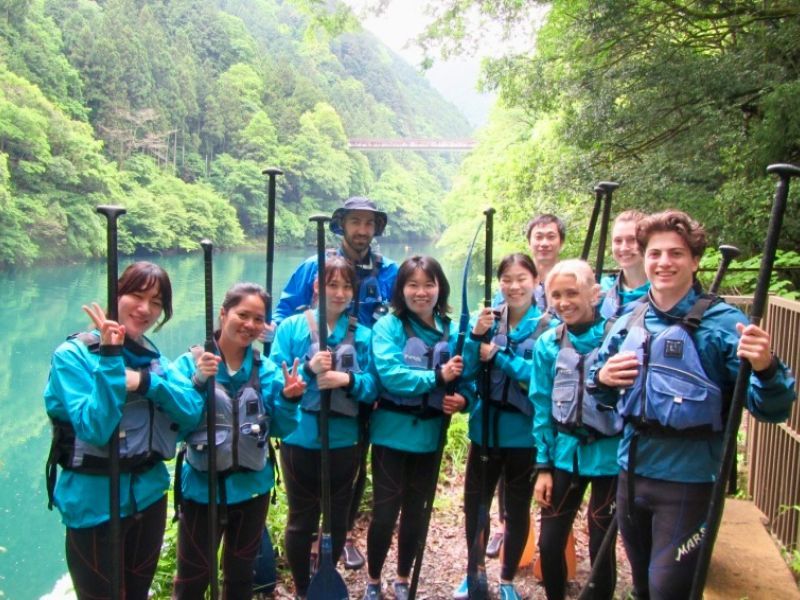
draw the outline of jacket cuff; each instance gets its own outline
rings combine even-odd
[[[349,380],[349,382],[345,388],[347,392],[351,392],[355,386],[355,376],[354,374],[352,371],[348,372]]]
[[[313,371],[308,360],[306,360],[303,365],[303,370],[306,375],[308,379],[313,380],[316,378],[316,374]]]
[[[779,367],[779,363],[777,359],[773,353],[771,361],[769,365],[766,369],[759,371],[754,371],[754,373],[759,379],[763,381],[767,381],[771,379],[778,373]]]
[[[139,394],[144,395],[146,394],[150,387],[151,380],[150,373],[149,369],[139,369],[140,381],[138,386],[135,391]]]
[[[100,356],[121,356],[122,352],[123,345],[102,345],[102,343],[99,347],[99,352]]]

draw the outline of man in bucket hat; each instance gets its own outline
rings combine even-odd
[[[398,268],[395,262],[371,250],[372,239],[382,235],[387,223],[387,214],[378,209],[373,201],[364,197],[352,197],[345,201],[343,206],[334,211],[329,225],[332,232],[342,237],[341,246],[335,250],[354,264],[359,282],[358,298],[358,321],[370,328],[378,318],[387,311]],[[309,307],[312,302],[313,282],[317,275],[317,259],[315,255],[305,260],[293,273],[283,290],[273,317],[277,325],[287,317]]]
[[[345,201],[343,206],[335,210],[329,225],[332,232],[342,237],[341,245],[334,251],[354,263],[359,284],[357,292],[358,321],[371,329],[378,318],[387,312],[398,270],[397,263],[371,250],[371,243],[374,237],[383,235],[387,222],[387,214],[378,209],[373,201],[364,197],[352,197]],[[274,317],[277,325],[286,317],[308,308],[312,304],[313,283],[317,275],[317,258],[315,254],[305,260],[291,276],[281,295]],[[359,440],[360,452],[360,467],[347,527],[351,530],[342,553],[342,561],[347,569],[358,569],[364,566],[365,558],[355,545],[352,532],[366,481],[366,457],[369,444],[366,424],[369,418],[370,405],[361,405],[359,414],[360,430]]]

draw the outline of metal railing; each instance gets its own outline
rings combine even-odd
[[[800,404],[795,402],[787,423],[773,424],[760,422],[748,415],[743,426],[746,432],[746,453],[749,472],[748,479],[748,491],[757,507],[767,516],[769,528],[786,548],[793,550],[800,547]],[[763,325],[772,337],[773,350],[791,369],[796,376],[800,370],[800,302],[771,295]],[[745,311],[751,298],[735,297],[727,301],[741,305]]]

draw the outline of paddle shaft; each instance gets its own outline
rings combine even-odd
[[[712,490],[706,520],[706,528],[699,551],[690,596],[691,600],[701,600],[706,581],[710,561],[723,512],[725,496],[725,486],[737,448],[737,437],[752,370],[752,365],[745,359],[740,363],[723,438],[723,455]],[[767,172],[777,174],[779,178],[773,203],[758,277],[750,315],[750,323],[759,327],[765,310],[772,271],[779,241],[788,194],[790,178],[800,175],[800,168],[785,163],[768,166]]]
[[[110,584],[112,600],[119,600],[123,597],[122,588],[122,578],[120,492],[120,468],[119,425],[113,431],[109,439],[109,496],[110,536],[111,542],[109,550],[111,562]],[[122,207],[106,205],[96,206],[96,211],[106,217],[107,221],[107,303],[108,319],[118,321],[118,234],[117,218],[126,212]]]
[[[275,229],[276,193],[276,179],[278,175],[282,175],[283,171],[277,168],[272,167],[264,170],[262,173],[268,176],[267,230],[266,251],[266,290],[268,294],[268,302],[266,308],[265,322],[268,326],[272,321],[273,293],[273,274]],[[264,342],[263,347],[263,352],[265,356],[269,356],[271,348],[271,342]]]

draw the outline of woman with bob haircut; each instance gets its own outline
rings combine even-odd
[[[164,325],[172,317],[172,290],[168,275],[161,267],[149,262],[136,262],[127,267],[118,280],[118,320],[111,320],[97,303],[82,308],[91,319],[95,329],[72,336],[59,346],[52,357],[49,380],[43,395],[47,412],[53,423],[54,435],[48,462],[48,490],[51,504],[58,508],[66,528],[66,560],[79,599],[111,597],[111,569],[109,548],[113,543],[122,547],[122,596],[132,600],[145,600],[156,569],[166,523],[167,491],[171,480],[164,462],[174,457],[178,437],[196,427],[202,415],[203,401],[188,379],[172,366],[145,334]],[[118,426],[120,439],[120,508],[122,540],[110,540],[108,440]],[[56,481],[56,464],[63,469]]]
[[[382,599],[381,574],[399,512],[398,556],[394,595],[399,600],[408,598],[409,577],[422,529],[423,508],[438,466],[434,460],[444,416],[465,409],[466,401],[462,390],[448,395],[445,387],[462,375],[463,363],[461,356],[453,356],[458,332],[457,327],[448,317],[449,284],[439,263],[432,257],[416,255],[406,260],[400,265],[392,299],[393,313],[379,320],[374,326],[372,342],[373,358],[382,391],[370,423],[372,450],[373,507],[367,542],[368,580],[364,600]]]

